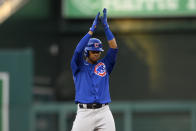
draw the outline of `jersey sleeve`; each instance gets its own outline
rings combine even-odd
[[[106,65],[107,72],[110,74],[111,73],[114,66],[116,62],[117,52],[118,52],[118,48],[114,49],[113,48],[109,48],[109,50],[107,52],[106,56],[104,57],[104,61]]]
[[[74,75],[79,71],[81,63],[83,62],[83,51],[88,42],[91,37],[91,35],[87,33],[80,41],[77,46],[74,52],[71,62],[71,67],[73,75]]]

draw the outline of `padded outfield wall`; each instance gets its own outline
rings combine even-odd
[[[23,49],[19,50],[1,50],[0,53],[0,107],[0,131],[29,131],[30,129],[30,116],[32,104],[32,76],[33,74],[32,69],[33,65],[32,60],[33,59],[32,55],[32,51],[29,49]]]

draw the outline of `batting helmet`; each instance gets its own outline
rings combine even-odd
[[[103,52],[104,50],[102,48],[102,44],[100,40],[96,38],[91,38],[88,43],[84,50],[84,54],[87,58],[88,56],[88,51],[99,51]]]

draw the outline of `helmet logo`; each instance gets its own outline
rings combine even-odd
[[[94,43],[94,47],[97,48],[99,47],[99,43]]]
[[[104,63],[101,62],[99,63],[95,66],[94,73],[99,76],[104,77],[106,74],[106,67]]]

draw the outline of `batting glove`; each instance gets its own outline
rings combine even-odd
[[[114,39],[114,35],[113,34],[109,28],[109,26],[107,22],[107,12],[106,8],[104,8],[103,13],[103,17],[101,16],[102,25],[103,25],[107,39],[107,40],[111,40]]]
[[[91,26],[90,31],[94,32],[98,23],[98,19],[99,19],[100,12],[99,11],[95,18],[93,22],[92,27]]]
[[[101,16],[101,21],[103,25],[105,30],[106,30],[110,27],[109,26],[107,22],[107,9],[105,7],[103,10],[103,16]]]

